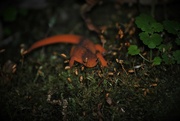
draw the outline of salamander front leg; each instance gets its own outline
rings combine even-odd
[[[72,56],[69,62],[69,64],[70,67],[71,69],[74,64],[74,60],[75,61],[73,57]]]
[[[98,52],[96,55],[99,60],[101,63],[102,67],[107,67],[107,65],[108,67],[107,62],[104,58],[101,53]]]
[[[96,51],[100,52],[101,53],[105,53],[106,51],[100,44],[96,44],[95,47]]]

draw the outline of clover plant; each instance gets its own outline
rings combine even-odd
[[[177,50],[177,46],[179,46],[180,44],[180,23],[179,23],[175,21],[165,20],[162,22],[161,23],[156,21],[154,18],[149,15],[144,14],[140,14],[142,15],[137,16],[135,20],[137,27],[141,29],[141,32],[139,33],[139,37],[143,44],[148,47],[150,51],[150,55],[149,60],[148,60],[141,55],[137,45],[131,45],[128,49],[128,54],[133,55],[139,55],[144,59],[149,62],[150,62],[154,65],[159,65],[163,62],[166,64],[174,64],[175,62],[178,64],[180,64],[180,50]],[[166,42],[163,33],[171,34],[177,37],[174,40],[173,38],[171,39],[175,41],[173,42]],[[158,56],[157,53],[154,57],[153,54],[154,52],[158,52]],[[175,45],[173,44],[176,44],[176,48],[174,48]]]

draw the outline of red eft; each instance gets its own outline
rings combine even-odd
[[[97,65],[98,61],[98,59],[101,63],[102,67],[106,67],[107,66],[107,62],[104,58],[102,54],[106,51],[105,50],[102,46],[98,44],[94,44],[91,40],[88,39],[77,35],[69,34],[63,34],[61,35],[57,35],[46,38],[36,42],[26,51],[25,52],[24,54],[26,54],[37,48],[48,45],[52,44],[61,43],[68,43],[75,44],[72,48],[70,52],[70,57],[69,66],[71,67],[73,66],[75,61],[80,63],[87,67],[93,67]]]

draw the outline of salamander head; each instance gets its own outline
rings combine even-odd
[[[82,57],[83,63],[81,63],[87,67],[92,67],[96,66],[98,62],[98,58],[97,58],[96,54],[95,54],[90,51],[86,51]]]

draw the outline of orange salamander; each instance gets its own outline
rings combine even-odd
[[[26,51],[23,53],[26,54],[37,48],[48,45],[52,44],[61,43],[68,43],[75,44],[75,46],[73,46],[70,52],[70,57],[69,66],[71,67],[73,66],[75,61],[80,63],[87,67],[93,67],[97,65],[98,61],[98,59],[101,63],[102,67],[106,67],[107,66],[107,62],[104,58],[102,54],[106,51],[105,50],[102,46],[98,44],[94,44],[91,40],[88,39],[77,35],[69,34],[64,34],[60,35],[57,35],[46,38],[36,42]]]

